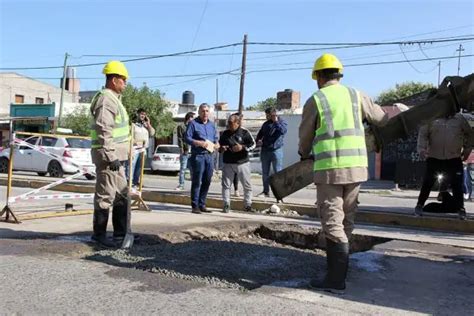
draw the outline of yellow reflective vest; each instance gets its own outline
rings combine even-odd
[[[111,91],[107,89],[103,89],[97,93],[94,97],[92,101],[91,108],[93,108],[101,95],[105,95],[111,98],[117,106],[118,112],[115,118],[115,125],[112,132],[113,139],[114,143],[119,143],[128,142],[130,138],[129,118],[125,108],[119,98]],[[93,148],[101,148],[102,146],[98,141],[97,131],[94,117],[92,117],[91,122],[90,128],[91,146]]]
[[[320,121],[320,125],[315,132],[315,139],[313,147],[314,163],[313,171],[317,171],[355,167],[366,167],[368,166],[366,145],[362,120],[361,99],[359,93],[354,89],[339,84],[335,84],[322,88],[313,95],[319,115]]]

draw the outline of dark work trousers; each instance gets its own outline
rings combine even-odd
[[[463,181],[463,167],[461,158],[456,158],[444,160],[441,160],[433,158],[428,158],[426,161],[426,169],[421,190],[418,199],[418,205],[423,206],[428,198],[432,188],[437,179],[438,174],[443,174],[443,182],[451,185],[455,207],[458,210],[464,207],[462,187]]]
[[[192,168],[191,202],[192,208],[201,208],[205,207],[206,199],[211,182],[213,174],[214,164],[214,155],[205,153],[204,154],[192,155],[190,160]]]

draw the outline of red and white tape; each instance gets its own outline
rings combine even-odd
[[[89,198],[93,198],[94,194],[53,194],[51,195],[40,195],[27,197],[22,200],[24,200],[28,201],[35,200],[41,200],[60,199],[76,199]]]

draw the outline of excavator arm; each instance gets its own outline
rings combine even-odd
[[[385,126],[381,127],[371,126],[366,130],[366,142],[368,151],[374,151],[379,152],[382,147],[400,138],[407,138],[410,134],[421,126],[439,118],[458,112],[461,108],[470,111],[474,111],[474,73],[464,77],[452,76],[445,78],[438,89],[434,89],[431,97],[422,103],[411,108],[390,119]],[[270,185],[274,195],[277,200],[281,200],[287,196],[307,186],[313,182],[313,160],[307,159],[296,163],[274,174],[270,178]]]

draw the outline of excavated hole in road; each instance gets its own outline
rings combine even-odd
[[[266,285],[293,287],[305,287],[310,277],[324,276],[326,267],[325,246],[319,230],[313,228],[309,229],[297,225],[281,224],[227,223],[205,226],[195,226],[182,230],[163,233],[156,235],[142,235],[141,239],[130,252],[119,250],[102,250],[86,258],[118,266],[138,269],[155,273],[171,278],[176,278],[193,282],[207,284],[218,287],[232,288],[242,290],[251,290]],[[358,235],[354,235],[351,241],[351,252],[368,251],[375,245],[389,241],[389,239]]]

